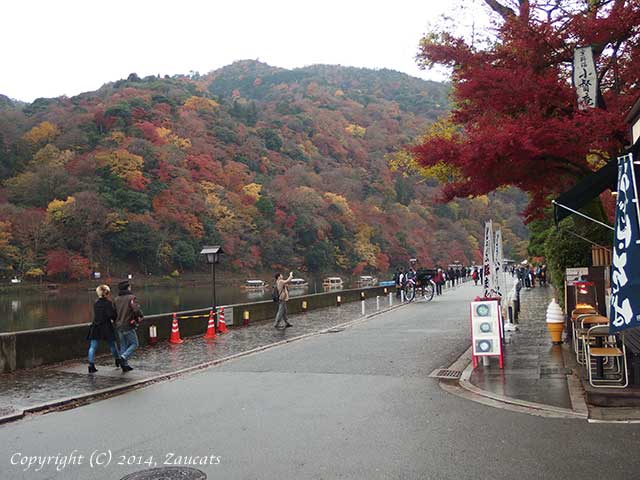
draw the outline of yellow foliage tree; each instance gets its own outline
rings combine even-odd
[[[12,237],[11,230],[11,223],[4,221],[0,222],[0,257],[4,262],[9,264],[14,263],[18,256],[18,251],[16,247],[11,244]]]
[[[35,166],[42,166],[54,168],[59,168],[64,166],[67,162],[73,158],[74,154],[71,150],[66,150],[62,151],[52,144],[48,144],[42,148],[35,154],[30,162],[30,165]]]
[[[370,240],[374,231],[373,228],[367,225],[361,225],[355,236],[354,245],[354,251],[360,260],[365,262],[370,266],[375,268],[377,263],[376,261],[376,257],[380,252],[380,248],[377,246],[372,244]]]
[[[163,139],[168,143],[170,143],[182,150],[186,150],[191,148],[192,144],[190,139],[180,137],[167,128],[161,127],[157,127],[156,131],[159,137]]]
[[[48,121],[44,121],[30,129],[23,137],[27,141],[35,145],[42,143],[51,141],[60,133],[58,127],[54,124]]]
[[[218,108],[219,104],[213,100],[202,97],[197,96],[193,96],[188,99],[184,102],[184,107],[190,110],[199,111],[211,112]]]
[[[223,204],[220,197],[220,194],[223,188],[221,186],[208,182],[202,182],[201,185],[205,193],[205,201],[212,215],[217,220],[218,224],[215,226],[221,230],[225,227],[230,226],[235,218],[233,211]]]
[[[348,203],[348,200],[344,196],[330,192],[326,192],[323,197],[328,201],[330,205],[334,206],[344,215],[350,218],[353,218],[353,213]]]
[[[364,138],[364,137],[366,133],[366,128],[355,124],[350,124],[345,127],[345,131],[352,136],[358,138]]]
[[[65,210],[66,208],[75,204],[75,199],[73,196],[69,196],[65,201],[61,200],[55,199],[48,204],[47,208],[47,212],[52,219],[56,221],[60,221],[64,219],[65,215]]]
[[[261,196],[262,185],[255,183],[251,183],[249,184],[244,186],[242,190],[244,194],[251,198],[255,201],[259,200]]]
[[[25,276],[29,278],[39,278],[43,277],[46,273],[40,268],[34,267],[25,272]]]
[[[106,230],[112,233],[116,233],[124,231],[129,222],[127,220],[120,217],[119,213],[115,212],[111,212],[107,214],[106,221]]]
[[[102,167],[109,167],[111,173],[127,181],[140,177],[144,162],[143,157],[129,152],[123,149],[119,149],[111,152],[100,152],[95,155],[95,159],[98,165]]]
[[[410,152],[406,150],[401,150],[391,155],[387,156],[387,160],[392,171],[397,171],[402,172],[404,176],[415,175],[421,176],[427,179],[435,179],[441,182],[450,182],[460,178],[460,172],[455,168],[442,162],[428,168],[424,167],[417,162]],[[426,132],[422,137],[418,139],[417,143],[423,143],[430,139],[439,138],[446,140],[452,139],[456,131],[456,127],[453,123],[450,117],[445,117],[430,125]]]
[[[111,133],[109,138],[112,141],[117,145],[121,145],[126,138],[125,134],[121,131],[117,130],[112,132]]]
[[[159,264],[164,268],[169,268],[172,266],[173,250],[172,246],[166,242],[161,242],[158,247],[157,253],[156,254],[156,258]]]

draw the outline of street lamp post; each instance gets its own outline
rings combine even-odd
[[[211,265],[212,281],[212,295],[211,300],[212,310],[214,314],[214,327],[217,332],[218,328],[217,305],[216,297],[215,276],[215,266],[220,262],[220,258],[223,253],[221,246],[204,246],[200,253],[200,254],[205,256],[207,263]]]

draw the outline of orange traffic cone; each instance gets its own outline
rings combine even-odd
[[[213,313],[212,309],[209,316],[208,325],[206,333],[204,337],[206,339],[214,339],[216,338],[215,325]]]
[[[174,312],[173,317],[171,332],[169,342],[173,344],[179,344],[183,343],[183,341],[180,337],[178,322],[176,312],[175,314]]]
[[[220,309],[218,326],[219,332],[220,334],[225,333],[227,332],[227,328],[224,315],[224,307],[221,307]]]

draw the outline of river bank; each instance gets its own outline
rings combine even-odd
[[[88,279],[79,281],[65,282],[50,281],[46,280],[40,281],[28,281],[24,280],[20,283],[14,284],[7,278],[0,286],[0,294],[11,293],[34,293],[60,289],[67,291],[83,291],[92,290],[99,284],[108,284],[113,290],[117,289],[117,283],[129,278],[125,277],[111,276],[98,279]],[[132,274],[131,282],[137,288],[160,287],[182,287],[211,285],[211,273],[186,273],[177,277],[172,277],[168,275],[156,275]],[[234,272],[216,271],[216,285],[240,286],[248,279],[261,279],[270,284],[274,275],[270,272],[264,272],[244,274]]]

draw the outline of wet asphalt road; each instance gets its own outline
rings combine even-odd
[[[433,369],[451,364],[468,346],[468,301],[478,292],[466,285],[429,304],[415,303],[335,333],[324,334],[256,354],[208,370],[72,410],[34,417],[0,427],[0,479],[116,479],[148,467],[144,465],[89,467],[88,458],[57,473],[54,465],[46,465],[41,472],[21,472],[20,465],[11,465],[19,456],[69,454],[75,449],[82,455],[111,450],[113,463],[122,455],[143,461],[152,456],[158,467],[170,452],[180,456],[219,457],[219,465],[197,466],[212,479],[509,479],[635,478],[639,469],[640,425],[600,425],[578,420],[549,419],[496,409],[453,396],[440,389],[436,380],[427,377]]]

